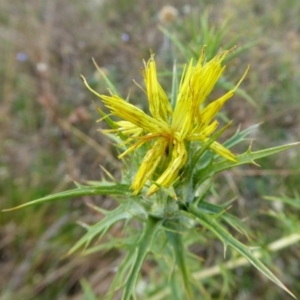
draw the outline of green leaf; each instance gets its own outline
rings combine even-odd
[[[237,48],[225,58],[224,62],[225,64],[229,61],[238,56],[247,50],[255,46],[260,42],[258,41],[252,41],[254,42],[250,42],[242,46],[240,46]],[[223,48],[226,49],[230,49],[233,45],[228,44]]]
[[[84,256],[92,254],[98,252],[103,251],[107,251],[115,249],[121,249],[128,248],[128,244],[129,245],[132,238],[129,238],[127,239],[122,236],[121,238],[117,238],[113,237],[110,236],[110,240],[107,242],[101,242],[101,243],[94,246],[90,247],[82,252],[81,254]]]
[[[171,299],[174,300],[182,300],[182,292],[180,288],[181,288],[180,281],[179,283],[179,278],[177,277],[175,272],[172,272],[171,277],[170,275],[169,283],[171,295]]]
[[[248,101],[253,107],[257,107],[257,104],[252,97],[248,94],[242,88],[238,88],[234,93],[234,94],[239,95]],[[226,90],[231,90],[235,88],[235,84],[232,82],[230,82],[223,78],[221,78],[218,83],[218,85]]]
[[[198,208],[202,212],[206,214],[211,214],[217,216],[222,219],[228,224],[236,230],[241,233],[248,237],[249,233],[249,229],[244,225],[244,223],[234,216],[230,214],[227,212],[225,207],[221,206],[215,205],[206,201],[202,201],[198,203],[196,201],[196,204]]]
[[[190,284],[191,280],[191,276],[187,266],[185,256],[186,256],[186,252],[183,244],[182,239],[180,232],[176,232],[176,228],[175,224],[171,223],[169,225],[171,230],[166,231],[167,236],[173,248],[175,255],[175,260],[181,274],[186,292],[188,299],[194,299]]]
[[[197,174],[197,178],[199,178],[199,184],[200,184],[209,178],[214,176],[216,174],[227,169],[230,169],[237,166],[250,163],[255,164],[254,160],[258,159],[278,153],[289,149],[298,145],[299,145],[299,141],[298,143],[293,143],[289,144],[252,152],[250,148],[244,153],[236,156],[237,162],[234,162],[223,159],[218,162],[214,162],[211,167],[204,169],[201,173],[201,171]]]
[[[195,193],[198,196],[193,199],[193,201],[195,201],[197,203],[203,201],[210,190],[213,184],[213,178],[211,177],[209,177],[198,186]],[[200,172],[195,172],[194,179],[193,177],[194,182],[196,183],[200,182],[199,177],[198,179],[197,174]],[[194,185],[195,188],[195,183]]]
[[[126,282],[125,279],[127,274],[135,259],[136,253],[133,248],[133,251],[128,251],[125,257],[121,263],[118,266],[116,274],[107,294],[105,300],[110,300],[114,297],[116,290],[118,290],[123,286],[127,283]]]
[[[299,209],[300,209],[300,199],[295,199],[284,196],[280,197],[268,196],[263,196],[263,199],[270,201],[276,201],[284,203],[290,205]]]
[[[161,26],[158,26],[159,30],[163,32],[163,34],[169,38],[173,43],[182,53],[186,59],[187,60],[189,60],[191,57],[190,52],[186,46],[182,43],[180,41],[175,34],[170,33],[168,30]]]
[[[98,299],[93,292],[93,291],[90,285],[86,279],[82,279],[80,282],[81,285],[83,289],[84,293],[84,300],[98,300]]]
[[[106,185],[101,185],[101,181],[98,186],[85,186],[79,185],[78,189],[74,189],[46,196],[23,204],[16,207],[11,208],[2,210],[3,211],[11,211],[27,207],[28,206],[35,205],[43,203],[72,198],[84,196],[89,195],[122,195],[131,194],[129,185],[123,184],[110,184],[106,183]]]
[[[241,165],[249,163],[256,163],[254,162],[257,158],[258,159],[272,155],[289,149],[298,145],[299,145],[299,142],[295,143],[293,143],[266,149],[253,152],[252,152],[250,148],[243,154],[236,156],[237,162],[233,162],[229,161],[228,160],[215,163],[211,171],[215,174],[227,169],[228,169]]]
[[[211,277],[217,275],[221,273],[221,268],[229,270],[232,269],[247,265],[249,264],[249,260],[244,257],[235,257],[220,265],[220,264],[198,271],[193,273],[193,277],[196,279],[201,279]],[[294,233],[279,239],[271,243],[262,249],[257,249],[253,250],[253,255],[258,258],[262,257],[266,249],[271,252],[277,252],[292,245],[298,244],[300,240],[300,236],[298,233]]]
[[[178,79],[178,75],[176,62],[175,61],[173,65],[172,80],[172,86],[171,101],[171,105],[174,111],[175,108],[177,95],[178,93],[178,84],[179,86]]]
[[[130,300],[131,296],[135,295],[135,285],[143,263],[150,248],[153,239],[156,233],[160,226],[161,222],[160,220],[149,216],[146,224],[145,225],[144,230],[138,242],[134,247],[135,258],[131,269],[125,283],[125,287],[123,295],[122,300]]]
[[[117,88],[114,85],[106,75],[101,69],[96,62],[94,58],[92,60],[96,68],[99,73],[103,78],[108,87],[111,91],[113,94],[118,95],[119,95],[118,92]]]
[[[189,205],[188,210],[192,216],[194,216],[199,223],[204,227],[215,234],[223,243],[225,247],[229,246],[236,250],[240,254],[244,257],[255,267],[272,281],[296,299],[296,298],[281,282],[254,254],[250,251],[248,247],[241,243],[232,236],[216,219],[209,215],[200,211],[195,205]]]
[[[206,143],[202,143],[204,144],[197,150],[192,159],[191,165],[193,166],[197,164],[198,160],[200,159],[202,155],[206,153],[207,149],[211,146],[211,144],[219,138],[225,130],[229,127],[231,122],[227,124],[222,128],[211,136]]]
[[[254,131],[256,131],[260,125],[261,124],[256,124],[249,127],[242,131],[241,131],[238,129],[235,134],[231,137],[225,142],[223,144],[224,147],[229,148],[230,148],[237,144],[246,140],[246,137]]]
[[[107,212],[105,218],[99,222],[89,227],[87,233],[82,237],[79,240],[69,251],[67,254],[68,255],[76,251],[81,247],[85,245],[86,246],[98,235],[100,239],[104,235],[111,226],[120,221],[126,219],[130,219],[136,216],[140,217],[145,213],[143,209],[140,205],[133,201],[129,201],[119,206],[112,211]]]
[[[113,129],[117,129],[118,128],[114,121],[105,113],[104,113],[100,107],[96,105],[96,108],[99,113],[102,117],[102,119],[97,122],[104,120],[108,125],[110,127]],[[91,92],[99,98],[102,99],[102,96],[94,90],[92,89],[83,75],[81,75],[81,79],[82,79],[84,84],[88,89]],[[118,134],[121,139],[124,140],[127,138],[119,131]],[[115,92],[116,92],[116,90],[112,90]],[[100,72],[103,72],[100,70],[99,68]],[[106,76],[105,78],[107,78]]]
[[[95,105],[96,109],[98,112],[102,117],[103,118],[97,121],[98,122],[99,122],[103,120],[107,123],[109,127],[113,129],[117,129],[118,127],[116,123],[104,112],[102,110],[99,106]],[[118,132],[119,137],[123,140],[125,139],[124,135],[120,132]],[[112,135],[108,133],[104,134],[109,137],[109,138],[113,140],[111,137]],[[114,134],[113,136],[115,136]],[[98,94],[97,95],[98,97]]]

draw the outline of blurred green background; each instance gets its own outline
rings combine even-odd
[[[74,1],[2,0],[0,6],[0,126],[0,209],[11,207],[73,186],[71,181],[98,180],[101,176],[100,164],[118,177],[120,165],[109,142],[97,129],[103,125],[95,124],[98,117],[93,101],[101,105],[84,87],[79,75],[84,74],[93,87],[102,93],[107,91],[105,83],[97,74],[91,60],[92,56],[125,97],[129,94],[132,102],[144,106],[147,100],[132,80],[142,84],[141,73],[142,59],[149,59],[149,49],[154,51],[160,72],[172,69],[173,60],[183,64],[188,57],[200,53],[203,43],[216,46],[216,51],[231,44],[238,46],[237,50],[247,48],[228,63],[225,80],[220,85],[221,90],[233,82],[237,82],[250,63],[251,69],[242,85],[242,91],[226,104],[224,117],[234,121],[226,135],[232,135],[239,125],[243,129],[253,124],[262,123],[252,136],[255,150],[300,140],[299,114],[300,76],[300,4],[298,0],[193,1],[101,0]],[[85,277],[96,295],[103,297],[113,277],[121,254],[117,251],[93,254],[87,257],[75,256],[63,259],[63,256],[84,231],[75,222],[91,223],[101,217],[88,209],[86,204],[93,203],[108,209],[116,204],[107,197],[77,199],[23,209],[19,211],[0,214],[0,298],[6,300],[49,299],[84,299],[80,280]],[[254,233],[251,244],[263,245],[296,231],[299,226],[299,210],[278,202],[263,201],[263,195],[277,196],[286,195],[299,200],[300,149],[296,148],[259,162],[262,167],[250,166],[224,173],[215,181],[218,194],[210,200],[221,203],[236,197],[234,204],[237,216],[244,219]],[[251,267],[242,267],[211,279],[210,299],[287,299],[287,295]],[[294,294],[300,296],[300,246],[296,245],[274,254],[266,255],[264,261]],[[207,268],[224,260],[220,242],[212,242],[202,253],[202,259],[207,261]],[[176,10],[167,15],[166,4],[172,4]],[[171,80],[166,76],[162,80],[166,91]],[[145,265],[143,275],[151,274],[151,265]],[[117,235],[122,230],[121,225],[112,232]],[[166,29],[173,38],[163,35]]]

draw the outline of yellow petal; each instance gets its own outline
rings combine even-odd
[[[222,67],[221,63],[227,53],[227,52],[218,55],[207,63],[204,62],[204,52],[203,52],[195,67],[192,67],[192,60],[191,60],[187,70],[183,72],[178,95],[172,123],[172,127],[174,130],[181,131],[183,136],[188,134],[192,130],[193,126],[198,126],[202,121],[202,116],[199,110],[201,105],[206,99],[221,75],[225,67]]]
[[[174,139],[174,145],[172,153],[172,158],[167,168],[162,174],[156,181],[157,184],[152,184],[147,193],[147,196],[149,196],[156,192],[158,190],[159,186],[169,187],[174,181],[178,176],[178,173],[185,163],[187,159],[187,152],[185,146],[183,142],[178,142]]]
[[[157,139],[153,146],[146,154],[136,175],[134,179],[131,187],[134,191],[134,194],[137,194],[142,188],[148,179],[150,179],[164,155],[165,155],[165,150],[168,145],[168,141],[162,138],[158,139]]]
[[[157,79],[156,65],[154,60],[154,56],[153,54],[145,67],[144,76],[147,92],[149,104],[149,109],[152,115],[156,119],[161,119],[166,122],[168,122],[168,116],[172,114],[172,109],[169,101],[167,96]]]
[[[182,75],[178,93],[174,112],[172,122],[172,127],[174,131],[188,132],[191,126],[192,108],[193,104],[192,99],[192,91],[189,86],[192,74],[193,74],[193,65],[192,67],[193,60],[191,60],[189,64],[187,69],[185,68]]]
[[[190,141],[195,141],[199,140],[200,141],[208,137],[215,131],[218,126],[218,123],[215,119],[211,124],[203,128],[201,128],[201,131],[199,128],[195,128],[195,130],[192,135],[191,135],[186,138]]]
[[[210,146],[211,149],[218,154],[226,159],[231,161],[233,162],[237,162],[236,157],[232,152],[219,143],[215,141]],[[207,139],[205,142],[206,142],[209,140]]]
[[[226,102],[228,100],[234,95],[234,93],[241,83],[245,77],[249,69],[249,65],[238,83],[234,88],[218,99],[214,101],[204,108],[200,114],[201,116],[200,118],[202,123],[206,124],[210,123],[210,122],[216,115]]]
[[[136,137],[140,135],[143,131],[143,129],[135,125],[130,122],[126,121],[119,121],[114,123],[118,125],[118,129],[116,130],[122,131],[122,133],[126,135],[130,135],[132,137]]]
[[[127,102],[116,95],[111,96],[101,95],[103,102],[107,108],[109,108],[112,114],[117,116],[149,132],[155,132],[159,130],[166,129],[167,131],[168,127],[167,124],[162,121],[157,120],[153,118],[145,113],[140,109],[133,105]]]
[[[234,93],[233,90],[231,90],[224,95],[218,99],[214,101],[205,107],[200,114],[201,116],[201,123],[206,124],[210,123],[210,122],[216,115],[223,106],[227,100],[231,98]]]

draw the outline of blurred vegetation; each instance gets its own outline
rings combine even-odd
[[[299,116],[300,68],[300,25],[298,21],[300,6],[299,0],[278,1],[236,1],[172,1],[179,13],[173,22],[165,22],[159,13],[167,1],[125,0],[96,0],[63,2],[55,1],[14,1],[2,0],[0,12],[0,90],[1,94],[0,111],[0,209],[15,206],[50,193],[62,191],[72,184],[68,177],[78,181],[97,179],[102,175],[99,163],[118,177],[118,163],[109,143],[97,130],[101,125],[94,123],[98,116],[93,104],[94,99],[85,89],[78,74],[85,74],[98,90],[106,92],[106,85],[96,73],[91,58],[95,59],[124,95],[129,94],[132,102],[146,104],[141,92],[131,81],[143,82],[139,71],[143,59],[149,58],[149,48],[155,53],[160,69],[170,67],[175,59],[180,64],[201,51],[204,42],[211,53],[236,44],[242,51],[228,64],[229,77],[220,82],[221,89],[240,78],[249,63],[252,67],[242,86],[246,94],[239,94],[226,105],[226,118],[235,120],[228,134],[233,134],[238,126],[245,128],[253,124],[262,123],[251,137],[253,149],[259,149],[300,140]],[[86,197],[81,199],[34,207],[11,213],[0,213],[0,299],[93,299],[92,291],[100,297],[105,294],[113,277],[121,253],[116,251],[61,259],[84,231],[75,223],[80,220],[89,223],[102,217],[88,209],[87,204],[99,204],[108,210],[116,204],[107,197]],[[295,231],[298,225],[299,211],[288,202],[278,198],[274,201],[266,201],[263,196],[283,196],[298,203],[300,163],[298,147],[259,162],[262,168],[249,166],[221,174],[216,183],[219,194],[209,201],[223,203],[236,197],[232,210],[255,232],[252,240],[262,247]],[[281,299],[288,296],[250,267],[240,267],[230,271],[223,270],[222,275],[207,278],[202,282],[212,299]],[[300,296],[300,247],[295,245],[277,253],[266,253],[264,260],[293,293]],[[212,240],[193,251],[203,259],[203,269],[223,262],[223,251],[220,244]],[[149,289],[156,290],[164,281],[150,272],[152,265],[144,265],[145,278],[152,278],[156,286],[150,280]],[[217,33],[219,41],[214,45],[208,43],[212,38]],[[112,229],[116,236],[122,229],[122,225]],[[164,84],[169,84],[170,78],[166,76]]]

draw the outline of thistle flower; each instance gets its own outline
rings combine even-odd
[[[156,192],[160,186],[168,188],[178,177],[179,172],[187,161],[187,152],[186,143],[190,141],[205,144],[218,126],[218,121],[213,119],[228,99],[232,97],[247,72],[243,76],[236,86],[221,97],[204,107],[202,106],[226,67],[221,63],[230,51],[223,51],[206,63],[203,50],[197,63],[193,67],[193,59],[183,70],[174,109],[173,109],[165,92],[159,83],[157,77],[156,65],[153,53],[148,62],[144,62],[144,70],[143,74],[149,106],[150,115],[116,95],[101,95],[92,90],[84,78],[83,79],[87,87],[95,94],[101,98],[105,106],[110,110],[111,114],[119,117],[124,120],[116,122],[118,128],[105,131],[107,132],[121,132],[128,138],[123,144],[129,144],[127,150],[118,157],[121,158],[145,144],[150,143],[150,148],[143,159],[139,168],[132,182],[131,187],[135,195],[139,193],[149,179],[153,182],[147,192],[148,197]],[[236,158],[233,153],[215,140],[209,147],[214,152],[228,160],[235,162]],[[170,161],[162,171],[159,167],[166,158]],[[158,169],[160,174],[156,174]]]

